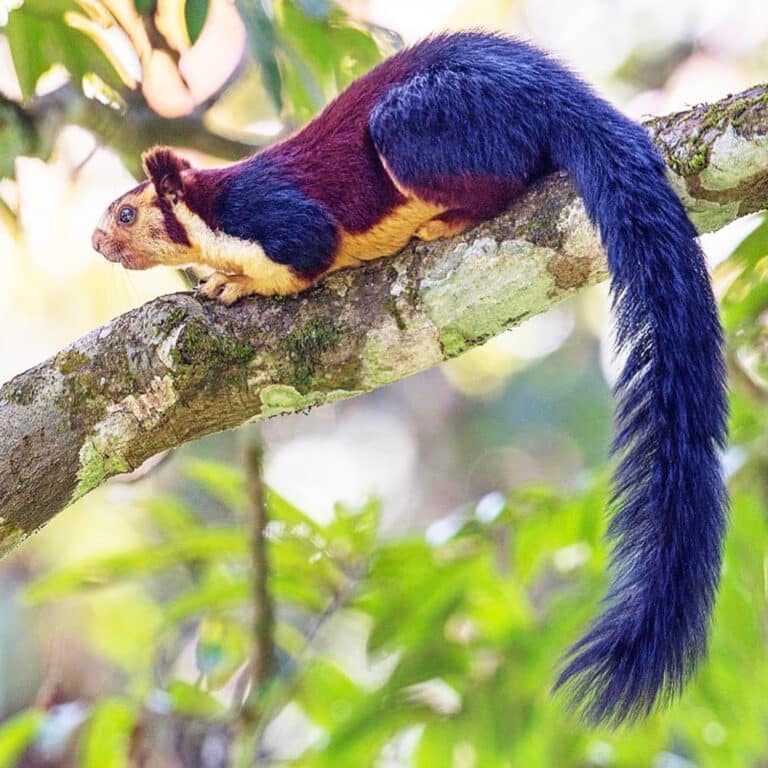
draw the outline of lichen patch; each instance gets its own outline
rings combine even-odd
[[[683,203],[692,222],[700,233],[717,231],[738,217],[739,202],[719,202],[715,200],[706,200],[695,196],[690,192],[688,180],[670,171],[667,176],[673,189]]]
[[[110,476],[133,470],[127,458],[127,450],[144,432],[155,429],[177,401],[178,397],[171,375],[162,378],[155,376],[147,391],[139,396],[129,395],[117,403],[108,406],[105,417],[95,425],[91,433],[85,440],[79,452],[79,467],[77,473],[77,485],[70,501],[72,503],[102,483]]]
[[[139,427],[149,429],[156,427],[168,409],[176,403],[177,395],[171,375],[167,375],[161,378],[156,375],[150,384],[149,390],[139,396],[129,395],[119,404],[108,409],[109,414],[122,409],[128,410],[135,418]]]
[[[426,312],[438,329],[444,357],[456,356],[470,346],[482,342],[525,317],[552,303],[554,277],[546,268],[548,262],[556,252],[549,248],[536,246],[525,240],[503,240],[499,242],[491,238],[481,238],[469,245],[461,244],[450,253],[444,263],[437,263],[427,273],[421,283],[421,296]]]
[[[266,387],[259,393],[262,406],[260,417],[267,418],[285,413],[310,409],[315,405],[337,401],[349,398],[363,393],[356,390],[335,390],[328,392],[310,392],[303,394],[294,387],[280,384],[274,384]]]
[[[384,322],[369,330],[360,354],[360,377],[366,389],[374,389],[386,385],[413,373],[432,367],[442,362],[443,356],[438,329],[430,322],[423,322],[419,325],[410,319],[407,331],[399,325],[396,318],[390,318]]]
[[[723,190],[732,189],[760,174],[765,175],[765,170],[768,166],[768,135],[746,138],[737,134],[730,124],[711,146],[708,165],[699,175],[701,185],[708,190]]]
[[[157,356],[170,371],[176,368],[178,355],[177,348],[178,340],[184,327],[180,325],[175,328],[157,348]]]

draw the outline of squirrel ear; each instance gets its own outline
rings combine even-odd
[[[169,196],[177,199],[183,197],[184,190],[181,172],[191,167],[190,163],[177,155],[171,149],[164,147],[157,147],[142,155],[143,166],[147,176],[155,186],[158,196],[165,197]]]

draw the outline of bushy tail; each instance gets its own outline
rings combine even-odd
[[[557,122],[575,127],[555,137],[551,153],[557,165],[571,171],[593,222],[598,225],[608,254],[618,347],[627,359],[615,389],[617,403],[614,451],[618,458],[608,535],[612,543],[612,578],[602,612],[584,637],[570,650],[556,687],[568,685],[578,708],[592,721],[616,724],[648,714],[657,703],[677,695],[706,650],[708,628],[720,572],[727,503],[718,455],[726,436],[727,406],[721,330],[711,287],[692,224],[666,179],[663,165],[644,131],[599,101],[597,108],[590,93],[589,115],[570,115]]]

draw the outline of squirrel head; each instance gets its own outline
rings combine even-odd
[[[92,246],[108,260],[130,269],[145,269],[158,265],[181,265],[193,260],[193,250],[185,228],[178,216],[180,206],[184,206],[186,176],[193,172],[190,164],[167,147],[157,147],[144,154],[142,160],[147,179],[111,203],[102,216],[92,236]]]

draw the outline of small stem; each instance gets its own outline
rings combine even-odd
[[[269,570],[268,547],[265,532],[268,523],[262,474],[264,449],[260,436],[250,439],[246,449],[246,464],[248,507],[248,519],[250,524],[253,616],[253,653],[251,663],[251,687],[240,716],[247,724],[256,724],[260,718],[259,697],[271,674],[274,664],[274,613],[269,587]]]
[[[269,567],[268,544],[265,533],[268,522],[263,481],[263,469],[264,447],[259,432],[250,435],[247,441],[245,452],[247,503],[246,515],[249,527],[252,582],[252,652],[249,666],[250,686],[234,727],[231,764],[248,768],[253,765],[255,750],[265,715],[262,696],[274,670],[274,610],[269,589]]]

